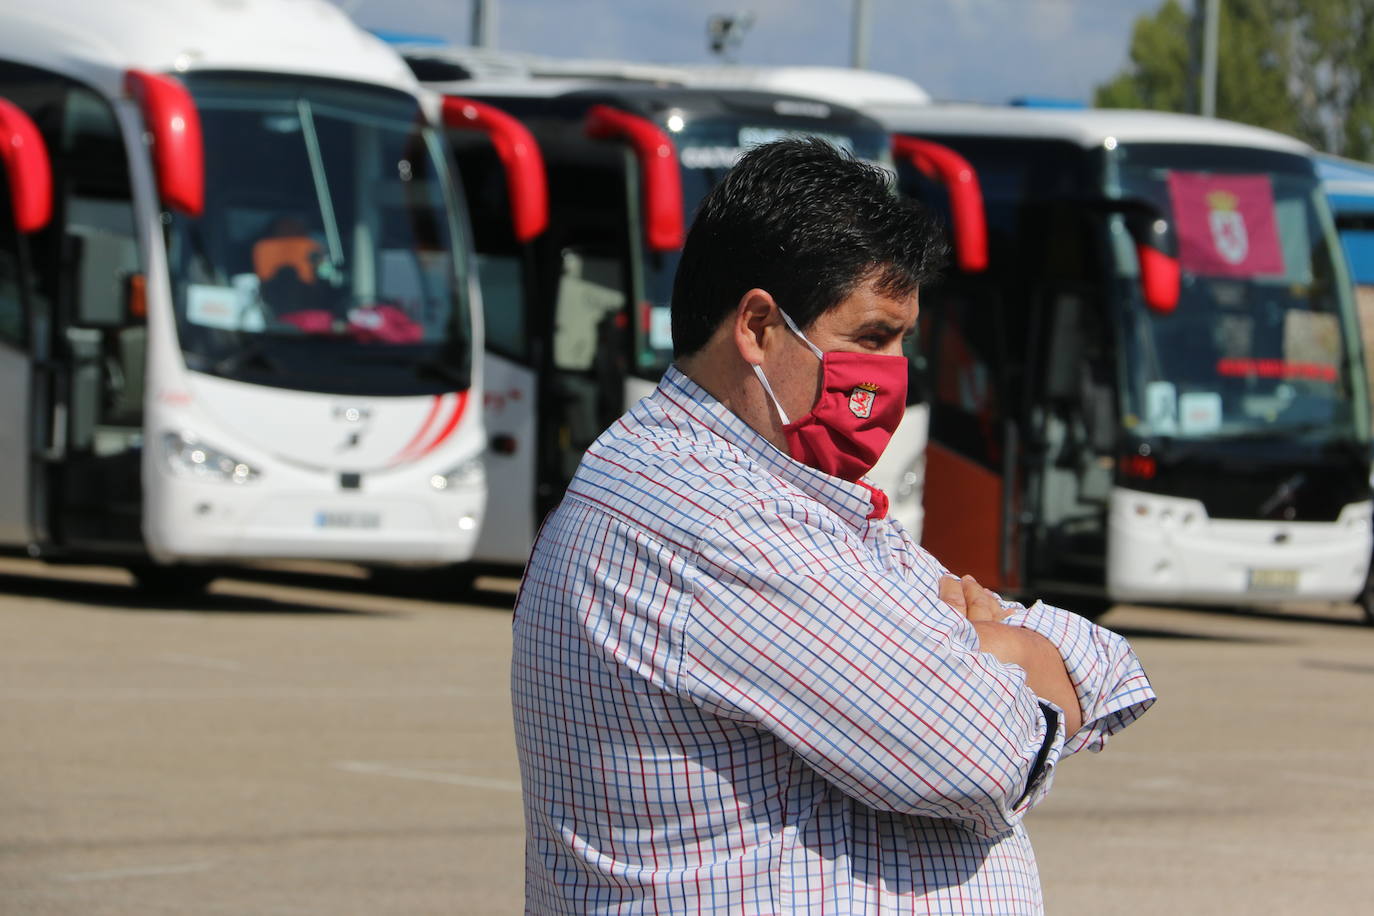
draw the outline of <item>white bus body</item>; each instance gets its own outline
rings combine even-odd
[[[36,555],[142,564],[202,564],[291,557],[387,564],[439,565],[469,558],[484,509],[480,302],[466,227],[425,95],[400,57],[324,0],[47,0],[0,11],[0,95],[32,113],[47,138],[58,189],[53,225],[31,239],[35,291],[25,337],[0,341],[0,385],[32,397],[7,401],[5,476],[17,492],[42,491],[37,501],[0,499],[0,536]]]
[[[1037,465],[1033,457],[986,472],[986,485],[1006,488],[1008,498],[984,519],[963,518],[990,545],[1002,531],[1001,587],[1075,591],[1073,582],[1038,581],[1019,545],[1037,543],[1022,528],[1050,523],[1093,527],[1105,545],[1101,586],[1111,601],[1258,604],[1292,600],[1352,601],[1364,588],[1372,552],[1368,404],[1345,267],[1326,206],[1306,165],[1313,153],[1304,143],[1273,132],[1217,120],[1150,112],[1007,108],[955,105],[873,105],[865,108],[896,134],[934,139],[964,153],[980,168],[1000,168],[1001,186],[1010,187],[1020,163],[1081,155],[1076,173],[1099,185],[1065,190],[1060,204],[1102,221],[1102,286],[1041,290],[1050,309],[1118,329],[1101,339],[1114,361],[1100,382],[1118,405],[1108,410],[1119,422],[1090,462]],[[1183,262],[1181,298],[1178,255],[1172,256],[1174,303],[1153,307],[1144,265],[1149,257],[1129,226],[1126,208],[1150,200],[1152,226],[1174,233],[1178,218],[1169,201],[1176,172],[1209,180],[1240,174],[1261,190],[1276,218],[1280,266],[1220,279]],[[1043,404],[1018,439],[1002,440],[1008,454],[1036,435],[1042,453],[1068,447],[1075,435]],[[1172,378],[1157,360],[1182,359],[1162,344],[1165,323],[1198,322],[1182,339],[1207,351],[1184,377]],[[1147,401],[1164,399],[1182,416],[1188,402],[1199,409],[1194,425],[1151,426]],[[1054,339],[1045,372],[1054,373],[1053,360],[1076,361],[1073,349]],[[1261,352],[1271,324],[1282,337],[1282,352]],[[931,514],[930,525],[959,527],[959,519]],[[1028,342],[1013,338],[1010,357],[1021,359]],[[1028,293],[1024,301],[1004,300],[1002,309],[1030,309]],[[935,469],[931,453],[931,487],[948,488]],[[1284,420],[1302,407],[1313,420]],[[1014,200],[999,200],[1006,225]],[[932,443],[942,439],[938,417],[932,429]],[[987,314],[981,321],[998,323],[1005,312]],[[1037,281],[1021,275],[1016,283],[1027,289]]]

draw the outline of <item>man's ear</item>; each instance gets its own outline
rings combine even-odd
[[[780,322],[778,317],[779,307],[769,292],[754,287],[744,294],[737,305],[733,326],[735,344],[743,360],[750,365],[760,365],[763,361],[766,337]]]

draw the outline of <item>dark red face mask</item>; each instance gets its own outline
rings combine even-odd
[[[855,482],[872,469],[887,446],[904,414],[908,375],[906,357],[841,351],[824,353],[803,335],[785,311],[780,311],[785,323],[822,362],[821,394],[809,413],[790,423],[759,364],[752,367],[779,413],[791,458],[846,481]]]

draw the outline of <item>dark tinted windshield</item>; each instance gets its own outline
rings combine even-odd
[[[1340,260],[1333,222],[1310,164],[1304,157],[1225,147],[1168,146],[1123,147],[1117,151],[1117,189],[1122,196],[1150,201],[1172,225],[1178,238],[1182,281],[1178,308],[1166,313],[1144,307],[1136,293],[1136,257],[1123,231],[1116,232],[1117,262],[1128,283],[1126,426],[1143,436],[1168,436],[1192,439],[1280,436],[1367,438],[1367,414],[1350,287]]]
[[[174,216],[170,234],[171,269],[182,350],[191,369],[262,384],[337,393],[376,394],[428,393],[467,387],[470,370],[469,320],[460,276],[450,191],[436,137],[424,123],[415,99],[399,92],[318,82],[199,76],[187,79],[198,105],[205,138],[206,206],[201,219]]]

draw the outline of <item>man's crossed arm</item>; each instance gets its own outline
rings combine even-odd
[[[1003,663],[1017,665],[1025,670],[1028,685],[1038,697],[1059,707],[1064,713],[1066,736],[1072,736],[1082,725],[1082,714],[1076,693],[1058,649],[1045,637],[1029,629],[1000,623],[1009,613],[989,590],[984,588],[972,577],[967,575],[960,579],[948,576],[941,579],[939,593],[941,599],[965,615],[978,633],[981,651],[992,655]]]

